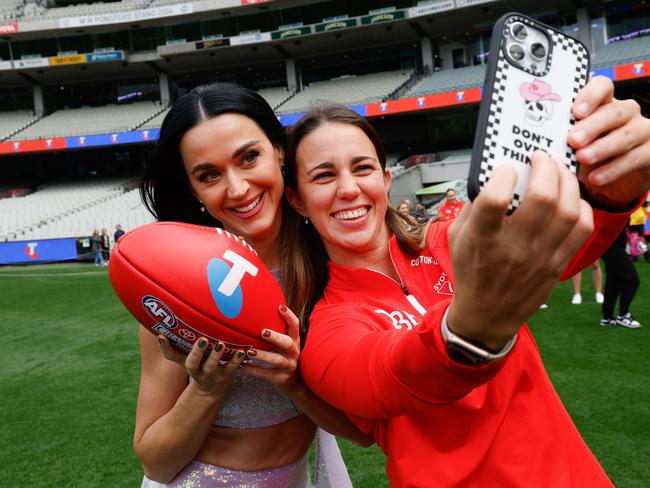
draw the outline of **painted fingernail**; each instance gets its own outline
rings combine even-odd
[[[253,349],[249,349],[247,352],[247,354],[249,357],[253,357],[257,356],[257,351]]]
[[[588,104],[584,102],[578,105],[575,109],[575,111],[578,115],[582,116],[586,116],[589,112],[590,108],[589,104]]]
[[[264,329],[262,332],[262,336],[265,338],[270,338],[271,336],[271,331],[267,330],[269,329]]]
[[[159,344],[162,345],[164,344],[164,340],[163,339],[161,336],[158,336],[157,339]]]
[[[198,342],[198,346],[199,348],[203,348],[206,344],[206,341],[204,339],[200,339]]]
[[[219,342],[215,347],[215,351],[218,352],[220,352],[221,351],[223,347],[223,343]]]
[[[283,304],[281,304],[279,308],[282,313],[283,311],[283,313],[287,311],[287,307]]]
[[[242,351],[238,351],[237,356],[237,357],[241,359],[242,358],[244,357],[244,352]]]
[[[581,144],[585,143],[587,139],[587,135],[585,131],[580,129],[578,129],[572,133],[572,137],[576,143]]]

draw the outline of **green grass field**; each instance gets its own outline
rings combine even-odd
[[[105,269],[79,263],[46,266],[0,268],[0,300],[5,338],[0,344],[0,406],[2,467],[0,471],[0,487],[138,487],[142,476],[131,446],[139,368],[136,323],[115,298]],[[618,487],[647,487],[650,476],[650,387],[647,379],[650,361],[650,264],[638,263],[642,284],[631,310],[646,327],[639,330],[599,327],[599,307],[591,299],[593,292],[589,275],[584,273],[583,305],[572,306],[570,283],[559,284],[549,301],[549,309],[539,311],[530,323],[556,388],[590,447]],[[375,447],[365,450],[341,441],[342,450],[356,488],[388,486],[384,473],[384,455]]]

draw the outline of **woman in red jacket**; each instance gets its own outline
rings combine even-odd
[[[578,96],[575,113],[580,119],[568,139],[578,150],[585,187],[594,208],[580,198],[580,188],[574,176],[542,152],[533,154],[531,182],[523,203],[514,215],[505,217],[517,177],[509,167],[499,167],[476,200],[466,205],[456,221],[415,227],[389,208],[388,191],[391,179],[378,136],[365,120],[343,106],[314,109],[292,128],[285,160],[288,198],[305,219],[304,235],[317,244],[316,232],[323,244],[312,246],[315,262],[328,259],[324,293],[311,315],[308,338],[301,357],[301,371],[313,391],[350,415],[361,429],[372,434],[386,455],[388,476],[393,487],[509,486],[612,486],[610,481],[580,436],[549,380],[530,330],[523,324],[547,298],[563,271],[565,277],[595,260],[625,223],[630,211],[649,186],[650,123],[627,103],[612,99],[612,84],[597,78]],[[607,116],[617,110],[621,119]]]

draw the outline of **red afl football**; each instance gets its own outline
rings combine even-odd
[[[242,239],[222,229],[175,222],[159,222],[142,226],[123,235],[112,251],[109,263],[109,275],[114,290],[126,308],[147,330],[156,335],[164,334],[173,345],[187,352],[201,335],[207,338],[212,347],[219,341],[226,344],[225,357],[234,351],[255,348],[269,350],[272,346],[261,338],[261,331],[265,328],[286,334],[286,323],[277,310],[285,301],[279,285],[253,249]]]

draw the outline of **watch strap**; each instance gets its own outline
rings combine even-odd
[[[441,322],[441,334],[446,346],[447,352],[451,359],[462,364],[474,365],[478,365],[498,360],[504,357],[511,351],[515,344],[517,339],[517,333],[510,339],[501,350],[495,353],[489,351],[453,333],[448,327],[447,321],[448,307],[443,316]]]

